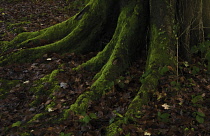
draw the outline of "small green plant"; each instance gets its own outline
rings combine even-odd
[[[163,75],[167,72],[169,71],[169,70],[168,66],[164,66],[164,67],[159,68],[160,74]]]
[[[190,82],[190,86],[196,86],[196,85],[193,79],[191,78],[187,80]]]
[[[158,119],[163,122],[169,122],[169,120],[170,114],[168,113],[164,113],[158,112]]]
[[[199,52],[202,54],[204,54],[209,50],[210,46],[210,41],[204,41],[204,42],[199,44],[198,46],[194,46],[191,48],[191,52],[197,54]]]
[[[198,73],[200,70],[201,69],[195,66],[193,66],[192,69],[192,74],[194,75],[198,74]]]
[[[196,96],[192,96],[192,98],[191,102],[192,102],[194,106],[196,106],[200,107],[202,105],[198,104],[203,101],[203,99],[202,95],[198,95]]]
[[[194,128],[186,128],[183,130],[188,131],[194,131]]]
[[[181,88],[181,84],[179,82],[175,81],[171,81],[170,84],[174,89],[179,90]]]
[[[204,123],[205,114],[202,112],[195,112],[194,111],[193,116],[195,116],[197,122],[200,123]]]

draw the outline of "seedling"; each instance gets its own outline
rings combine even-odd
[[[169,122],[169,120],[170,114],[168,113],[164,113],[158,112],[158,119],[163,122]]]
[[[197,122],[200,123],[204,123],[205,114],[202,112],[194,112],[193,114],[195,117]]]

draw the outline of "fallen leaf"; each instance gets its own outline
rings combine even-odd
[[[149,132],[145,131],[144,134],[146,136],[150,136],[153,135]]]
[[[52,59],[53,58],[48,58],[45,60],[51,61]]]
[[[170,109],[170,106],[166,103],[165,103],[161,106],[165,109]]]

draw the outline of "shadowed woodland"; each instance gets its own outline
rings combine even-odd
[[[80,136],[98,136],[102,135],[111,136],[125,135],[129,136],[146,135],[160,136],[165,135],[210,135],[210,115],[209,111],[210,93],[210,8],[210,1],[206,0],[128,0],[87,0],[83,2],[77,0],[67,1],[59,0],[39,1],[27,0],[13,1],[3,1],[0,5],[0,23],[1,27],[0,38],[0,128],[0,135],[56,135],[67,136],[71,135]]]

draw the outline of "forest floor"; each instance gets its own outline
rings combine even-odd
[[[51,54],[46,54],[41,58],[32,63],[18,64],[11,64],[0,68],[0,79],[4,79],[0,84],[0,135],[7,135],[11,136],[22,135],[31,135],[40,136],[47,135],[52,136],[56,135],[67,136],[71,135],[80,136],[99,136],[105,134],[105,128],[114,121],[124,118],[124,114],[129,104],[137,93],[143,81],[144,71],[145,61],[140,58],[136,59],[128,70],[116,80],[115,84],[109,93],[105,94],[101,99],[91,103],[88,112],[87,116],[71,114],[68,119],[57,123],[52,123],[51,120],[54,116],[59,115],[72,104],[73,104],[77,97],[90,87],[93,82],[93,76],[97,73],[85,71],[76,72],[71,69],[85,62],[97,53],[91,53],[83,55],[78,55],[73,53],[62,55],[53,53]],[[202,58],[197,55],[193,59],[192,63],[182,62],[179,63],[179,75],[167,74],[160,79],[158,89],[155,95],[151,98],[151,102],[144,106],[142,110],[142,117],[136,118],[136,122],[123,125],[120,135],[125,135],[129,133],[132,136],[144,135],[163,136],[178,136],[182,135],[193,136],[201,136],[210,135],[210,77],[207,73],[206,63]],[[6,2],[1,2],[0,7],[0,41],[11,40],[19,33],[24,32],[36,31],[50,26],[63,21],[75,14],[79,10],[72,8],[68,9],[68,4],[63,0],[52,1],[52,0],[47,2],[34,2],[28,1],[12,3]],[[53,99],[44,94],[40,99],[40,103],[34,107],[29,104],[36,98],[34,92],[30,91],[31,87],[36,86],[37,81],[54,70],[59,68],[59,64],[64,64],[62,69],[56,77],[60,87],[60,91],[58,91],[53,94],[56,98],[53,108],[46,109],[47,105],[52,102]],[[18,127],[35,117],[43,113],[46,115],[41,118],[39,118],[27,126],[23,127]],[[47,91],[51,85],[44,81],[42,91]],[[168,69],[172,68],[169,65]]]

